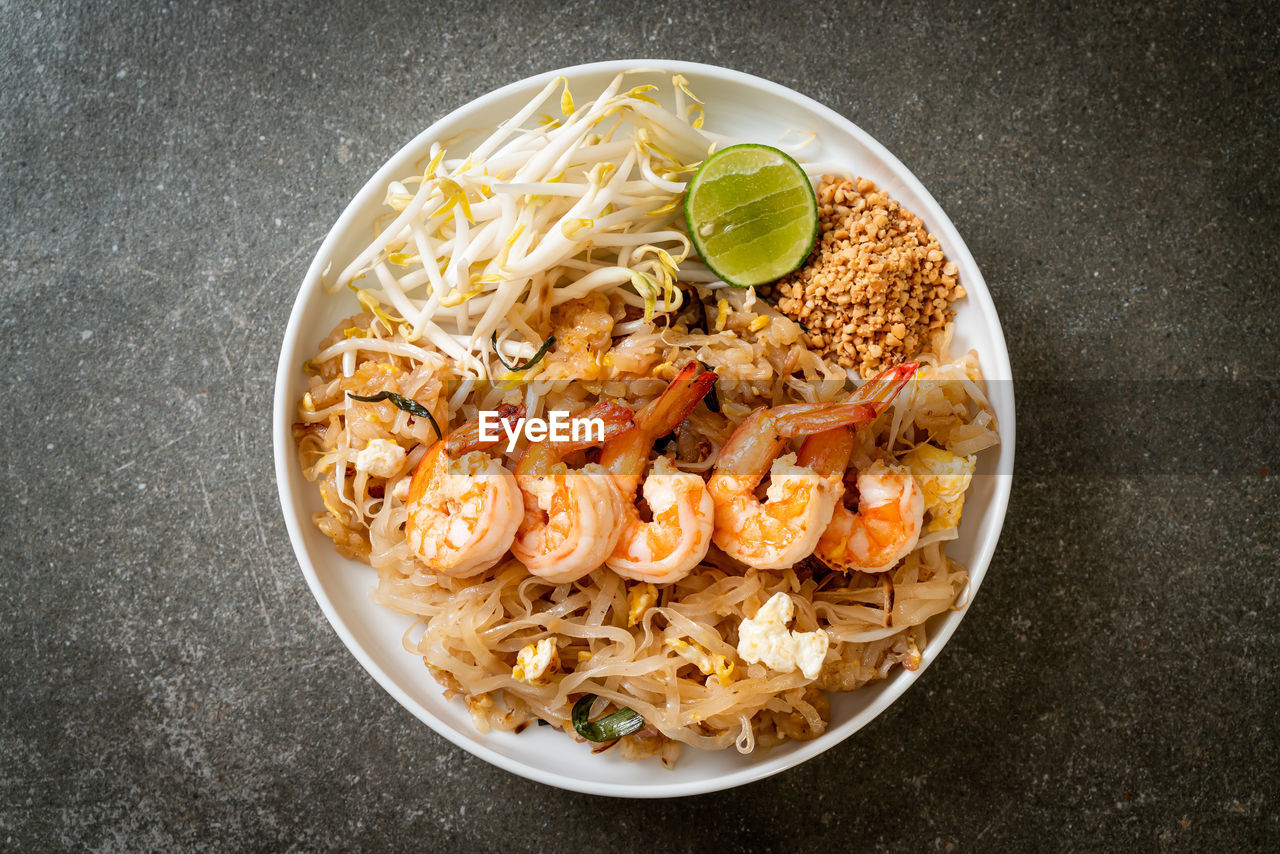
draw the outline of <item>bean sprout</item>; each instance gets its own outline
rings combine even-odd
[[[658,88],[647,84],[623,91],[625,73],[618,76],[591,102],[575,109],[566,79],[557,78],[463,157],[449,156],[441,143],[432,144],[420,174],[390,182],[385,202],[392,208],[372,241],[327,286],[332,291],[351,286],[366,304],[399,313],[407,340],[428,342],[457,360],[463,375],[486,379],[503,373],[488,343],[495,332],[504,355],[527,355],[537,348],[538,311],[596,291],[620,291],[628,303],[642,305],[646,322],[656,313],[679,309],[682,297],[675,280],[717,282],[717,278],[692,254],[679,205],[687,182],[700,161],[724,142],[701,129],[702,109],[682,76],[673,77],[676,112],[663,108],[649,93]]]

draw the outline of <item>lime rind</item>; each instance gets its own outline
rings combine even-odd
[[[706,160],[691,181],[685,195],[684,206],[690,237],[696,251],[710,270],[728,284],[744,288],[776,281],[801,266],[812,250],[818,231],[817,205],[813,185],[798,163],[783,151],[766,145],[748,143],[726,147]]]

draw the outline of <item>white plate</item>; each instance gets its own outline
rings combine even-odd
[[[615,750],[597,755],[551,728],[529,727],[522,734],[476,732],[461,702],[446,700],[418,657],[403,650],[400,637],[411,620],[373,603],[369,594],[377,578],[370,567],[341,558],[309,519],[322,507],[315,487],[301,478],[291,434],[296,402],[306,388],[301,366],[337,321],[358,310],[353,299],[325,295],[319,280],[331,261],[340,269],[368,242],[389,181],[412,173],[432,141],[495,125],[511,115],[553,76],[566,76],[580,100],[602,89],[618,71],[634,68],[654,69],[653,79],[668,90],[671,73],[684,73],[696,94],[706,102],[706,128],[747,141],[774,143],[790,128],[817,132],[821,146],[802,153],[808,159],[843,163],[854,174],[868,177],[924,220],[958,270],[969,297],[957,305],[955,352],[976,347],[1001,427],[1002,445],[981,455],[958,540],[949,544],[948,554],[970,568],[972,594],[980,587],[1001,530],[1010,489],[1014,446],[1014,408],[1010,366],[1000,324],[980,271],[949,219],[916,178],[877,141],[831,109],[780,85],[732,70],[686,62],[635,60],[589,64],[540,74],[491,92],[439,120],[398,152],[363,187],[328,234],[306,274],[285,333],[278,370],[274,410],[275,463],[283,513],[296,555],[310,588],[338,635],[368,672],[401,704],[445,738],[484,760],[519,775],[565,789],[621,797],[668,797],[715,791],[757,780],[801,763],[849,737],[897,699],[937,656],[965,613],[951,611],[932,620],[921,667],[913,673],[899,668],[888,679],[852,693],[831,694],[832,722],[824,736],[744,756],[733,750],[707,752],[686,748],[673,771],[656,762],[627,762]]]

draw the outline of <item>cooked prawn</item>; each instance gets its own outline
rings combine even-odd
[[[714,521],[714,507],[704,479],[696,474],[679,471],[666,456],[657,456],[643,482],[642,493],[652,514],[652,521],[643,521],[635,504],[635,494],[655,441],[677,428],[712,387],[717,377],[712,371],[696,377],[696,362],[690,362],[659,397],[640,409],[634,416],[635,426],[604,445],[600,463],[612,473],[623,500],[623,522],[618,541],[607,561],[608,566],[624,578],[666,585],[683,579],[705,556],[710,545]]]
[[[411,480],[406,503],[407,509],[406,540],[419,557],[431,570],[455,577],[474,576],[495,564],[510,549],[520,521],[523,502],[514,476],[497,459],[483,452],[497,442],[481,440],[478,421],[468,422],[433,444],[420,461]],[[497,411],[502,420],[515,421],[523,417],[524,407],[504,406]]]
[[[600,443],[592,441],[553,441],[549,439],[528,445],[517,464],[515,478],[523,497],[524,510],[512,548],[513,555],[533,574],[558,584],[578,580],[602,565],[613,550],[622,527],[623,501],[613,479],[604,467],[594,462],[572,471],[563,461],[568,455]],[[602,401],[575,417],[582,419],[600,418],[605,427],[603,440],[607,441],[633,426],[631,410],[616,402]]]
[[[842,503],[837,504],[831,522],[818,541],[814,554],[830,567],[844,571],[881,572],[889,570],[914,549],[922,528],[924,509],[923,493],[907,467],[876,461],[860,471],[856,480],[858,501],[856,513]],[[824,475],[843,476],[854,448],[854,436],[846,426],[809,437],[802,445],[798,457],[799,462]],[[880,409],[884,409],[917,368],[916,363],[906,363],[872,378],[854,396]]]
[[[844,488],[839,474],[823,476],[809,468],[797,465],[795,453],[779,457],[789,438],[808,435],[874,419],[875,410],[861,403],[794,404],[755,410],[738,427],[722,449],[707,487],[715,507],[713,542],[729,556],[758,569],[785,569],[810,554],[829,522]],[[761,503],[755,492],[766,472],[771,476],[765,501]]]
[[[915,548],[922,528],[924,512],[923,493],[908,469],[877,461],[857,475],[858,504],[856,513],[840,503],[829,526],[820,539],[815,551],[817,557],[834,569],[874,573],[888,571]]]

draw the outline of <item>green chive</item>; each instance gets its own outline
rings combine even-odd
[[[597,697],[592,694],[587,694],[577,701],[573,707],[571,717],[573,725],[578,734],[589,741],[596,742],[612,741],[642,729],[646,725],[642,716],[630,708],[623,708],[593,722],[589,721],[590,709]]]
[[[444,438],[438,424],[429,410],[417,402],[390,391],[382,391],[373,395],[363,396],[348,392],[348,396],[355,400],[366,402],[373,402],[390,401],[399,409],[416,417],[427,418],[435,432],[437,438]]]
[[[556,338],[552,336],[548,337],[532,357],[522,365],[508,365],[503,359],[499,351],[495,331],[491,337],[494,355],[502,366],[507,370],[515,372],[524,371],[536,365],[556,342]]]

